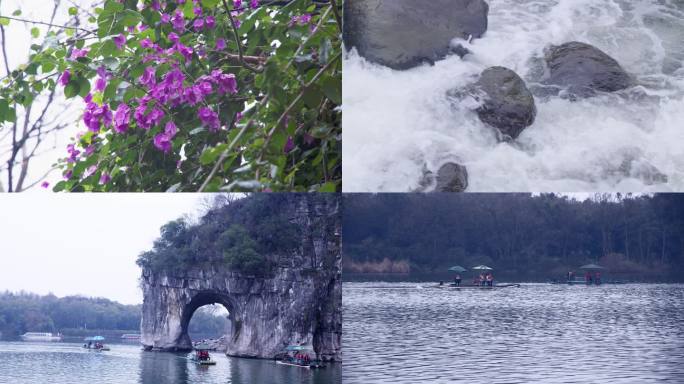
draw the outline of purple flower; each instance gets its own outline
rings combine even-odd
[[[99,77],[96,81],[95,86],[95,90],[100,92],[102,91],[106,88],[106,84],[107,84],[105,79],[101,77]]]
[[[291,136],[289,136],[284,146],[283,150],[285,154],[287,154],[294,150],[295,146],[293,139]]]
[[[202,94],[206,96],[207,95],[211,94],[213,91],[213,89],[211,83],[208,81],[201,81],[197,86]]]
[[[226,43],[225,39],[221,38],[220,38],[216,40],[216,46],[215,46],[217,50],[224,50],[226,47]]]
[[[45,181],[44,180],[41,184],[41,187],[45,189],[47,189],[49,186],[49,182]]]
[[[250,8],[254,9],[257,8],[258,8],[259,4],[259,0],[250,0]]]
[[[171,16],[167,14],[162,14],[161,17],[161,23],[166,24],[170,22],[171,18]]]
[[[176,10],[171,20],[173,27],[175,30],[180,32],[184,30],[185,28],[185,21],[182,13],[180,10]]]
[[[119,34],[119,35],[114,37],[113,40],[116,46],[119,50],[123,48],[123,47],[126,43],[126,38],[123,34]]]
[[[204,26],[204,20],[200,18],[197,18],[193,23],[193,28],[197,31],[201,30]]]
[[[153,43],[152,42],[149,38],[145,38],[140,41],[140,44],[142,48],[151,48],[153,47]]]
[[[86,170],[84,173],[84,177],[88,177],[92,175],[97,171],[97,166],[95,165],[93,165],[86,169]]]
[[[172,148],[171,138],[166,134],[164,133],[160,133],[156,135],[155,135],[153,139],[153,143],[156,148],[166,153],[170,152]]]
[[[169,121],[165,126],[165,133],[171,137],[174,137],[177,133],[177,128],[174,122],[173,121]]]
[[[102,185],[109,183],[111,181],[111,177],[108,173],[104,172],[103,172],[99,180],[99,184]]]
[[[200,7],[194,7],[193,9],[193,13],[197,16],[201,16],[202,14],[202,8]]]
[[[174,32],[172,32],[168,34],[168,39],[173,43],[177,43],[179,40],[179,36]]]
[[[115,113],[114,118],[114,128],[116,132],[120,133],[124,133],[129,128],[130,118],[130,113],[131,109],[127,104],[121,103],[118,107]]]
[[[84,57],[89,53],[89,50],[87,49],[82,49],[74,48],[70,57],[73,60],[75,60],[79,58]]]
[[[218,116],[211,108],[207,107],[201,107],[198,111],[198,116],[202,123],[207,126],[210,130],[214,131],[219,129],[220,125],[219,121]]]
[[[156,84],[156,79],[155,75],[156,69],[152,66],[148,66],[150,67],[146,67],[143,73],[138,79],[139,82],[143,85],[145,85],[151,88],[152,87]]]
[[[70,82],[70,72],[67,68],[60,77],[59,80],[60,85],[65,86]]]
[[[72,170],[68,170],[63,176],[64,179],[67,180],[71,178],[73,174],[73,171]]]
[[[240,9],[242,7],[241,0],[234,0],[233,3],[234,10],[235,9]]]
[[[213,70],[212,73],[212,78],[218,83],[219,87],[219,92],[222,94],[228,93],[233,94],[237,93],[238,89],[237,86],[237,82],[234,74],[224,74],[219,70]]]
[[[204,21],[206,28],[211,29],[213,29],[215,26],[215,18],[212,16],[207,16]]]
[[[94,145],[90,145],[86,148],[85,153],[85,155],[88,156],[92,155],[95,151],[95,147]]]

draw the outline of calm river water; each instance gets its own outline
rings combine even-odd
[[[593,287],[538,284],[487,291],[462,291],[429,289],[430,284],[404,283],[345,283],[343,290],[344,325],[343,342],[345,353],[343,380],[345,384],[370,383],[591,383],[650,383],[661,382],[684,383],[684,285],[658,285],[634,284]]]
[[[185,354],[159,353],[141,351],[140,347],[128,345],[111,345],[112,351],[102,353],[85,351],[80,344],[68,343],[44,343],[0,342],[0,384],[35,384],[39,383],[62,384],[96,383],[105,384],[135,383],[146,384],[176,384],[195,383],[248,384],[341,384],[341,366],[336,364],[319,371],[312,371],[295,367],[276,365],[274,361],[231,358],[215,352],[213,356],[218,365],[209,367],[199,367],[187,360]]]

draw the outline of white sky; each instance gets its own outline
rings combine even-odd
[[[0,291],[8,290],[13,291],[24,290],[41,294],[53,293],[58,296],[77,294],[95,297],[104,297],[127,304],[142,303],[142,295],[138,286],[140,271],[135,262],[140,252],[150,249],[153,241],[159,234],[159,228],[167,222],[186,214],[196,217],[202,211],[201,202],[206,196],[201,194],[44,194],[0,194]]]
[[[10,68],[14,69],[18,66],[27,62],[31,44],[42,42],[48,27],[11,20],[9,26],[5,27],[7,39],[7,56]],[[66,145],[70,143],[70,137],[85,129],[75,124],[59,132],[55,135],[50,135],[41,145],[40,155],[32,159],[29,169],[29,176],[25,187],[40,178],[49,170],[58,158],[66,156]],[[0,0],[0,15],[11,16],[15,10],[21,9],[22,13],[19,18],[37,21],[49,22],[54,3],[53,0]],[[68,102],[64,99],[62,89],[56,92],[58,102],[53,107],[54,113],[67,113],[77,120],[82,112],[82,102],[79,97]],[[76,4],[89,8],[88,4],[92,4],[93,0],[61,0],[61,4],[54,23],[58,25],[66,24],[69,18],[68,8]],[[53,171],[47,178],[51,187],[61,179],[61,172]],[[35,26],[39,28],[41,33],[38,39],[31,39],[30,29]],[[7,176],[5,172],[0,172],[0,180],[7,190]],[[3,63],[0,70],[0,77],[7,75]],[[0,143],[0,147],[9,145],[9,136],[5,141]],[[36,186],[30,191],[41,191],[40,186]],[[0,160],[5,161],[7,156],[0,156]],[[18,111],[17,115],[21,117],[23,112]],[[0,60],[3,55],[0,51]]]

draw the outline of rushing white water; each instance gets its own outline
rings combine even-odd
[[[630,191],[647,192],[684,190],[684,0],[488,0],[490,5],[489,28],[484,37],[465,45],[474,53],[462,60],[454,55],[432,66],[426,65],[406,71],[396,71],[367,62],[353,51],[344,60],[343,188],[345,192],[404,192],[416,189],[425,166],[435,172],[445,161],[454,160],[468,167],[470,185],[468,191]],[[478,120],[471,101],[451,102],[445,95],[447,91],[471,83],[486,68],[497,65],[512,68],[532,86],[536,67],[533,58],[542,56],[543,49],[550,44],[560,44],[571,41],[582,41],[596,46],[616,59],[640,84],[624,91],[574,102],[559,97],[537,98],[538,119],[513,143],[498,143],[495,131]]]

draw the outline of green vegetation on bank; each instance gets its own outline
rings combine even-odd
[[[63,332],[88,329],[97,330],[138,330],[140,325],[141,305],[125,305],[103,298],[88,298],[80,296],[70,296],[59,298],[53,295],[42,296],[28,293],[16,293],[6,292],[0,294],[0,331],[5,339],[13,339],[26,332]]]
[[[608,267],[610,272],[655,278],[680,278],[673,272],[684,270],[684,196],[666,193],[650,196],[596,195],[591,199],[580,201],[552,194],[535,195],[525,194],[489,194],[439,195],[399,194],[395,195],[348,195],[344,197],[344,268],[346,273],[373,273],[406,272],[407,267],[413,273],[445,271],[450,265],[459,264],[467,267],[479,264],[491,265],[500,273],[543,278],[564,273],[585,263],[598,261]]]
[[[139,332],[141,317],[141,305],[125,305],[103,298],[89,298],[81,296],[70,296],[59,298],[53,295],[42,296],[24,292],[18,293],[0,292],[0,332],[2,340],[14,340],[26,332],[44,332],[61,333],[66,336],[81,337],[97,334],[104,334],[107,338],[118,337],[123,333]],[[189,334],[194,335],[217,336],[225,333],[227,319],[222,315],[215,314],[210,307],[201,307],[195,312],[189,325]]]

